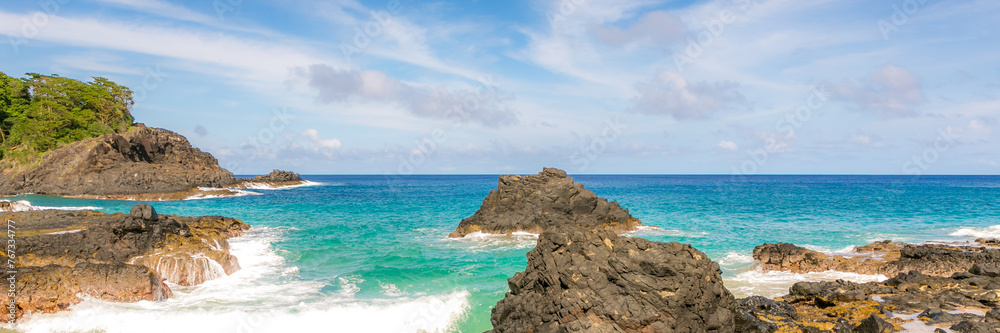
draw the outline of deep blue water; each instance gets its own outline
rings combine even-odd
[[[125,305],[86,301],[70,314],[39,316],[24,326],[28,329],[52,329],[126,331],[161,319],[165,331],[185,328],[178,318],[223,330],[273,331],[322,323],[334,331],[414,331],[418,329],[473,332],[489,329],[489,310],[506,292],[506,279],[525,268],[525,255],[535,243],[531,236],[484,237],[450,240],[446,237],[464,217],[471,216],[497,181],[497,175],[463,176],[303,176],[322,185],[279,190],[253,190],[259,195],[152,203],[160,214],[231,216],[242,219],[255,227],[253,233],[232,242],[245,270],[202,288],[175,288],[179,297],[162,304]],[[617,201],[645,224],[662,228],[632,235],[658,241],[676,241],[691,244],[722,264],[727,285],[740,297],[753,293],[769,295],[780,294],[793,280],[844,277],[836,274],[801,276],[773,275],[750,271],[752,248],[766,242],[789,242],[831,252],[884,239],[910,242],[933,241],[967,241],[981,236],[1000,235],[1000,176],[746,176],[581,175],[574,178],[601,197]],[[90,206],[106,212],[126,212],[136,202],[69,199],[41,196],[20,196],[36,206]]]

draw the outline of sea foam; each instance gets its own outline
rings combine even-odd
[[[437,295],[404,295],[393,285],[380,285],[385,298],[363,299],[353,297],[362,279],[353,277],[338,278],[342,292],[334,294],[322,293],[325,283],[298,279],[297,269],[274,251],[270,244],[281,237],[288,229],[262,227],[251,229],[246,235],[231,239],[231,253],[239,257],[242,269],[234,274],[189,287],[170,284],[175,296],[160,302],[115,303],[84,297],[84,301],[63,312],[35,315],[18,324],[17,328],[26,332],[68,332],[91,331],[116,332],[166,332],[191,331],[260,332],[316,331],[444,332],[453,330],[457,322],[470,307],[469,291],[459,290]]]
[[[847,272],[833,271],[802,273],[796,273],[781,271],[775,271],[763,272],[759,267],[739,274],[729,278],[724,278],[724,285],[737,297],[742,297],[754,295],[769,297],[776,297],[788,294],[788,290],[795,282],[812,281],[834,281],[839,279],[861,283],[868,282],[883,281],[889,278],[883,275],[870,275]]]
[[[957,230],[949,234],[951,236],[963,237],[976,238],[1000,238],[1000,225],[995,225],[983,228],[964,227]]]

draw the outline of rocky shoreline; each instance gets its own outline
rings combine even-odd
[[[799,282],[790,287],[788,295],[771,299],[759,296],[735,299],[722,283],[719,265],[687,244],[654,242],[617,234],[641,224],[620,224],[635,219],[615,203],[611,214],[596,214],[591,203],[578,212],[574,206],[593,195],[558,169],[545,169],[541,174],[526,177],[501,176],[497,189],[491,192],[475,215],[462,221],[450,237],[460,237],[472,232],[509,233],[516,231],[541,232],[536,247],[527,254],[528,267],[508,280],[510,290],[491,312],[492,332],[797,332],[869,333],[920,330],[931,332],[1000,332],[1000,249],[998,240],[978,240],[976,244],[907,244],[885,241],[857,247],[851,256],[830,255],[789,244],[764,244],[755,248],[752,255],[761,271],[813,272],[838,271],[891,276],[882,282],[858,283],[841,280],[826,282]],[[601,223],[610,217],[618,223]]]
[[[189,217],[160,215],[150,205],[140,204],[133,207],[129,214],[109,214],[93,211],[56,211],[52,210],[2,213],[0,218],[17,226],[17,255],[12,258],[17,270],[17,319],[35,313],[51,313],[65,310],[72,305],[82,301],[80,294],[103,300],[123,302],[163,300],[173,296],[168,283],[184,286],[191,286],[234,273],[240,269],[237,258],[230,253],[228,239],[241,235],[251,227],[240,220],[216,216]]]

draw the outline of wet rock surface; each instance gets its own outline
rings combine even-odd
[[[128,214],[108,214],[92,211],[66,211],[44,210],[0,214],[0,218],[18,227],[17,255],[14,259],[25,293],[18,293],[19,311],[28,313],[59,311],[82,300],[76,294],[84,294],[107,300],[119,301],[156,300],[170,297],[170,290],[162,281],[188,286],[233,273],[240,269],[237,259],[229,253],[228,238],[239,236],[250,228],[240,220],[216,216],[186,217],[157,214],[152,206],[140,204],[133,207]]]
[[[492,311],[493,332],[559,332],[574,331],[597,332],[734,332],[734,297],[723,287],[719,266],[691,246],[677,243],[659,243],[637,238],[622,237],[607,229],[568,228],[543,232],[535,249],[528,253],[527,269],[508,280],[510,291]]]
[[[817,272],[832,270],[865,274],[877,274],[892,276],[913,271],[917,271],[927,275],[948,276],[957,273],[968,272],[976,263],[983,267],[1000,267],[1000,249],[986,247],[978,244],[907,244],[884,241],[854,248],[853,256],[830,255],[785,243],[765,244],[756,247],[753,252],[754,259],[760,261],[760,266],[764,271]],[[1000,274],[999,270],[989,274]]]
[[[605,228],[616,231],[630,231],[643,224],[615,202],[610,202],[585,189],[583,185],[575,183],[564,171],[551,168],[546,168],[537,175],[521,176],[516,175],[500,176],[496,190],[492,190],[483,201],[482,205],[474,215],[462,220],[450,237],[462,237],[470,233],[479,232],[497,234],[507,234],[520,231],[533,233],[573,227],[596,228]]]

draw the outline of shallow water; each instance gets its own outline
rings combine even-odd
[[[234,252],[244,270],[197,287],[174,287],[175,297],[167,301],[119,304],[88,300],[61,314],[35,316],[18,327],[27,331],[55,331],[160,332],[186,330],[231,332],[265,332],[301,330],[393,332],[406,331],[446,331],[479,332],[490,329],[489,311],[506,291],[506,279],[525,268],[525,254],[535,245],[535,235],[493,236],[477,234],[458,240],[446,238],[462,218],[472,215],[491,188],[496,188],[496,176],[304,176],[323,185],[278,190],[248,189],[261,195],[152,203],[159,213],[185,215],[220,215],[241,218],[255,227],[248,235],[232,240]],[[694,245],[722,265],[725,283],[738,297],[753,294],[770,296],[783,295],[793,281],[844,278],[863,281],[886,278],[834,272],[801,274],[750,271],[752,247],[767,242],[789,242],[828,252],[846,252],[853,246],[886,239],[909,242],[934,241],[967,241],[979,237],[1000,237],[1000,177],[804,176],[613,176],[590,175],[574,177],[600,196],[615,200],[646,224],[661,227],[627,234],[657,241],[677,241]],[[70,199],[31,195],[15,197],[41,207],[95,207],[106,212],[126,212],[135,202]]]

